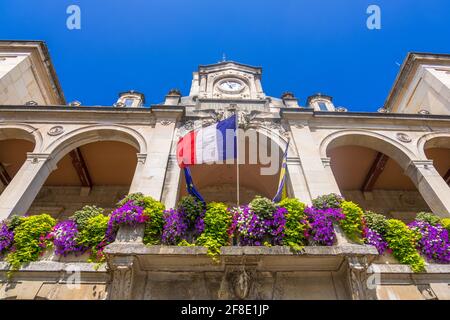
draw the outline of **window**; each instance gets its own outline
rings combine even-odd
[[[134,99],[128,98],[126,99],[125,99],[124,103],[126,107],[131,107],[133,105],[134,101]]]
[[[326,103],[322,102],[320,102],[318,103],[320,111],[328,111],[328,109],[326,105]]]

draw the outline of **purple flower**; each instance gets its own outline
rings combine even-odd
[[[240,206],[242,207],[233,209],[233,216],[232,229],[237,233],[238,237],[238,241],[240,245],[247,246],[260,246],[263,241],[264,237],[267,233],[267,231],[271,228],[271,224],[261,218],[248,206]]]
[[[313,244],[329,246],[333,245],[336,239],[336,235],[334,231],[333,222],[340,220],[345,218],[340,209],[331,208],[325,209],[317,209],[313,207],[308,207],[304,210],[310,224],[309,239]]]
[[[3,222],[0,227],[0,255],[4,253],[9,249],[10,249],[13,243],[14,239],[14,232],[10,230],[5,222]]]
[[[186,240],[188,227],[188,222],[186,216],[183,211],[171,209],[164,212],[164,217],[165,223],[163,227],[162,238],[162,243],[169,245],[175,245],[182,240]],[[201,223],[199,221],[199,227],[201,227]]]
[[[273,245],[282,245],[283,240],[285,233],[284,233],[286,222],[286,216],[288,212],[286,208],[280,207],[274,212],[272,220],[269,220],[270,228],[270,233],[273,237],[272,242]]]
[[[415,231],[420,233],[421,239],[417,243],[417,249],[430,261],[438,263],[450,263],[450,247],[449,236],[448,231],[439,224],[434,226],[424,221],[414,221],[407,226]]]
[[[113,211],[110,217],[109,224],[116,225],[126,224],[129,225],[134,225],[144,223],[148,220],[149,216],[144,213],[144,209],[140,206],[134,205],[133,201],[130,200],[120,207]]]
[[[387,242],[383,239],[381,235],[375,231],[371,229],[367,228],[365,231],[365,243],[371,245],[375,246],[379,254],[382,255],[386,250],[388,246]]]
[[[79,245],[78,246],[76,239],[78,234],[78,230],[77,225],[74,220],[69,220],[60,222],[54,227],[52,231],[47,237],[47,239],[52,239],[55,247],[55,254],[65,256],[70,253],[82,253],[88,249],[84,247]]]

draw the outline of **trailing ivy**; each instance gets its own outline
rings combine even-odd
[[[213,202],[208,204],[204,219],[204,231],[197,239],[196,244],[207,247],[208,249],[208,255],[212,257],[216,262],[218,259],[217,257],[220,253],[221,246],[227,246],[230,242],[230,237],[228,233],[232,220],[232,216],[225,204]]]
[[[342,212],[346,218],[340,220],[340,224],[347,237],[351,240],[362,245],[363,241],[363,210],[359,206],[352,202],[348,201],[343,201],[341,204]]]
[[[39,215],[20,218],[20,222],[14,230],[14,241],[13,250],[7,255],[6,260],[12,267],[13,270],[17,270],[23,264],[38,260],[39,257],[44,251],[47,246],[51,246],[51,241],[46,238],[48,234],[56,224],[56,222],[48,213]]]
[[[399,220],[393,219],[389,219],[387,222],[387,227],[385,237],[389,247],[392,251],[394,256],[400,263],[409,265],[414,272],[421,272],[425,270],[425,263],[423,258],[419,254],[416,249],[417,244],[420,239],[420,235],[419,233],[408,228],[406,224]]]
[[[288,214],[285,216],[286,220],[284,235],[283,244],[289,246],[293,251],[297,252],[302,250],[304,245],[306,245],[307,241],[307,231],[309,228],[309,224],[305,212],[305,205],[297,199],[285,198],[278,205],[287,209]]]
[[[79,231],[76,241],[79,245],[90,248],[91,252],[91,256],[88,262],[100,262],[104,261],[103,248],[108,244],[114,240],[113,234],[107,232],[108,227],[109,217],[102,215],[97,215],[88,219],[85,228]]]
[[[142,201],[144,209],[144,213],[149,217],[148,221],[146,222],[144,236],[143,240],[144,244],[151,245],[155,245],[160,243],[164,222],[163,214],[166,207],[160,202],[152,198],[153,197],[145,196]]]

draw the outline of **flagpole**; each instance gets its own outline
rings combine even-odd
[[[236,181],[237,185],[236,184],[237,191],[237,205],[239,208],[240,202],[240,180],[239,161],[239,134],[238,136],[239,128],[239,117],[237,107],[235,113],[236,117],[236,155],[237,167],[236,165],[237,179]]]

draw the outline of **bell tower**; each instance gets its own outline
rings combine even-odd
[[[199,66],[198,71],[193,73],[193,78],[190,92],[190,96],[202,99],[227,100],[262,100],[266,98],[262,88],[261,82],[262,68],[242,64],[230,61],[224,61],[216,64],[206,65]]]

